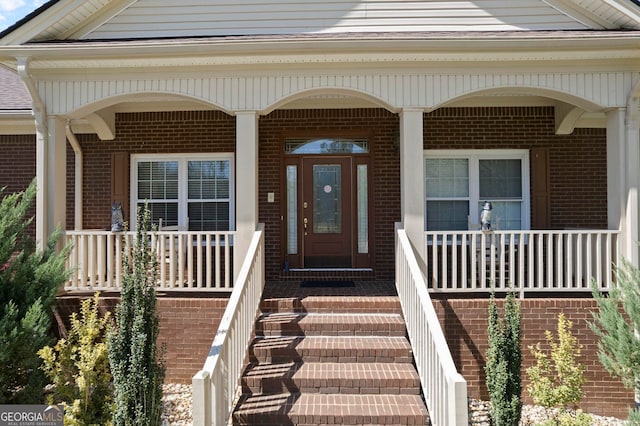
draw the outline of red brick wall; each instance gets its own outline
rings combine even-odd
[[[167,369],[164,383],[182,383],[189,384],[193,375],[202,368],[209,352],[210,346],[228,301],[228,296],[202,298],[184,297],[158,297],[157,309],[159,322],[159,332],[158,345],[166,347],[165,360]],[[58,310],[65,323],[72,312],[78,312],[82,297],[70,296],[58,298]],[[115,306],[119,301],[118,297],[108,296],[101,299],[102,313],[106,310],[113,311]]]
[[[549,153],[551,229],[576,228],[606,229],[607,225],[606,168],[606,129],[577,129],[570,135],[555,135],[554,107],[510,107],[500,108],[489,107],[485,108],[444,108],[424,115],[424,149],[520,149],[547,148]]]
[[[586,382],[581,406],[584,410],[595,414],[615,416],[625,418],[633,402],[633,393],[623,388],[619,379],[612,379],[600,364],[597,355],[597,338],[588,327],[587,322],[592,319],[590,311],[597,309],[597,303],[591,299],[525,299],[520,301],[522,320],[522,344],[523,364],[522,368],[523,388],[523,396],[525,403],[532,403],[526,388],[528,382],[525,370],[535,362],[528,347],[539,342],[546,343],[544,331],[549,330],[557,335],[557,316],[561,311],[573,324],[572,332],[582,346],[580,362],[586,367]],[[467,380],[469,397],[488,400],[484,369],[488,344],[487,334],[488,314],[488,299],[450,299],[446,300],[434,299],[433,303],[437,311],[455,363],[460,372]],[[502,300],[498,300],[499,306],[502,310]]]
[[[604,129],[578,129],[571,135],[554,135],[554,111],[552,107],[444,108],[424,115],[424,149],[492,149],[545,147],[549,150],[551,221],[551,228],[606,228],[606,135]],[[394,145],[398,136],[398,116],[382,109],[351,109],[347,110],[278,110],[259,118],[259,220],[266,223],[267,265],[267,279],[282,279],[281,240],[282,136],[291,132],[370,132],[373,160],[373,184],[374,201],[372,219],[375,227],[373,241],[375,276],[367,278],[388,279],[393,278],[393,226],[400,218],[400,173],[399,156]],[[100,142],[95,135],[78,135],[84,154],[84,228],[103,228],[110,226],[111,153],[235,152],[235,118],[219,111],[126,113],[116,115],[116,140]],[[25,186],[34,174],[35,160],[33,136],[0,136],[0,142],[11,154],[0,159],[0,181]],[[73,153],[69,148],[68,183],[68,228],[73,228]],[[268,192],[275,192],[275,203],[266,203]],[[237,164],[237,173],[243,173],[243,165]],[[15,161],[25,162],[16,168]]]
[[[100,141],[96,135],[78,135],[84,155],[84,212],[83,219],[85,228],[105,228],[111,225],[111,153],[116,152],[126,152],[130,154],[151,153],[196,153],[235,152],[235,118],[218,111],[195,111],[190,112],[125,113],[116,115],[116,138],[111,141]],[[125,212],[125,220],[130,221],[129,212]]]

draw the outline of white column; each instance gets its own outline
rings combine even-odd
[[[66,151],[67,147],[66,130],[66,121],[58,117],[48,117],[48,138],[47,142],[48,146],[48,174],[47,191],[48,201],[47,218],[49,234],[59,225],[62,230],[66,229],[66,190],[67,160]]]
[[[36,181],[37,185],[36,208],[36,239],[39,249],[43,249],[50,235],[58,225],[62,229],[66,229],[66,140],[65,121],[57,117],[50,117],[44,118],[42,114],[36,114]]]
[[[618,108],[607,113],[607,189],[608,211],[608,229],[620,229],[621,233],[620,250],[623,257],[637,266],[639,262],[638,253],[638,242],[640,237],[638,231],[638,201],[638,188],[640,181],[640,175],[638,171],[640,160],[638,121],[623,108]]]
[[[424,230],[425,206],[423,144],[423,111],[419,109],[403,109],[400,114],[400,153],[401,175],[401,214],[404,228],[417,253],[421,255],[424,251]]]
[[[253,234],[256,229],[258,221],[258,114],[254,111],[238,112],[236,116],[236,226],[236,236],[234,244],[234,277],[237,277],[247,252]]]
[[[48,199],[47,195],[48,187],[48,146],[47,141],[48,137],[47,122],[46,116],[42,111],[34,110],[36,126],[36,186],[37,184],[35,221],[36,229],[36,243],[39,250],[44,249],[49,233],[49,229],[47,220],[48,204]]]
[[[638,191],[640,184],[640,137],[638,115],[638,103],[634,102],[630,105],[636,110],[632,112],[627,109],[626,122],[626,154],[625,158],[626,162],[625,166],[626,176],[626,206],[625,217],[626,221],[625,225],[626,231],[626,257],[634,266],[640,266],[639,252],[638,245],[640,243],[639,224],[639,200]]]

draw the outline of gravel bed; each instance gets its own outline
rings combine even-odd
[[[192,396],[191,385],[187,384],[165,384],[163,387],[163,413],[162,417],[163,421],[163,426],[187,426],[192,425]],[[489,415],[489,403],[471,399],[469,405],[470,426],[490,426]],[[553,412],[538,406],[524,405],[520,425],[525,426],[530,426],[538,424],[551,418]],[[621,426],[626,425],[626,421],[610,417],[605,417],[592,415],[592,426]]]
[[[525,426],[536,425],[552,418],[554,412],[539,406],[523,405],[522,414],[520,425]],[[490,404],[484,401],[470,400],[469,409],[470,425],[477,426],[490,426],[489,415]],[[616,418],[592,415],[592,426],[620,426],[628,424],[624,421]]]
[[[193,424],[192,415],[192,390],[190,384],[163,384],[163,396],[162,400],[163,408],[162,421],[163,426],[169,425],[174,426],[190,426]]]

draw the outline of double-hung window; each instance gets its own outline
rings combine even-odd
[[[426,150],[425,154],[426,230],[465,230],[474,224],[479,224],[480,211],[485,200],[491,202],[493,222],[501,229],[510,230],[529,229],[529,156],[527,150]]]
[[[233,154],[191,154],[185,155],[164,154],[160,155],[132,155],[132,181],[131,190],[133,211],[131,217],[135,219],[135,208],[147,204],[154,224],[159,224],[161,218],[163,226],[175,226],[194,231],[214,231],[231,230],[234,225],[233,186]]]

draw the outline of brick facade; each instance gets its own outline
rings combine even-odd
[[[552,107],[487,107],[483,108],[443,108],[424,115],[424,149],[522,149],[547,148],[549,155],[549,168],[551,219],[551,229],[577,228],[596,229],[607,229],[607,200],[606,129],[576,129],[571,135],[556,135],[554,111]]]
[[[606,228],[607,214],[606,183],[606,129],[577,129],[570,135],[554,135],[554,111],[552,107],[487,107],[483,108],[443,108],[424,115],[424,149],[528,149],[545,147],[549,153],[551,228]],[[391,279],[393,275],[393,224],[400,220],[400,167],[398,149],[398,116],[383,109],[351,109],[347,110],[278,110],[259,118],[259,219],[266,224],[266,279],[299,278],[294,274],[284,274],[281,218],[283,153],[282,142],[286,134],[306,132],[312,134],[367,133],[371,143],[373,179],[372,184],[373,203],[370,222],[374,228],[371,246],[375,255],[373,275],[367,275],[365,279]],[[116,115],[116,140],[100,142],[95,135],[78,135],[84,158],[84,229],[103,229],[110,226],[111,154],[116,152],[139,153],[235,152],[235,118],[219,111],[193,111],[187,112],[124,113]],[[0,159],[0,185],[8,185],[8,191],[18,190],[27,185],[35,173],[35,147],[33,136],[0,136],[0,145],[11,154]],[[73,151],[68,148],[67,207],[67,228],[73,228]],[[268,192],[275,192],[275,203],[267,203]],[[243,166],[237,163],[236,172],[242,174]]]
[[[523,357],[522,375],[523,381],[523,398],[525,403],[532,403],[526,388],[527,382],[525,370],[535,362],[528,348],[538,342],[545,343],[545,329],[557,334],[557,315],[562,311],[573,324],[572,333],[582,346],[580,362],[585,366],[586,383],[583,388],[584,394],[581,406],[584,410],[596,414],[626,418],[628,410],[633,404],[633,393],[623,388],[619,379],[612,379],[600,364],[597,355],[597,338],[590,330],[587,323],[592,319],[591,311],[598,309],[596,302],[589,298],[578,299],[572,298],[550,299],[525,299],[520,301],[522,320],[522,330],[523,336],[521,345]],[[456,365],[459,371],[467,380],[469,397],[488,400],[488,393],[486,388],[484,368],[488,346],[487,330],[488,318],[488,299],[434,299],[434,304]],[[497,300],[502,315],[502,300]]]
[[[159,321],[159,330],[158,345],[165,347],[166,376],[165,383],[182,383],[189,384],[194,374],[202,368],[209,352],[210,346],[228,302],[228,297],[221,295],[217,297],[196,298],[192,297],[158,297],[157,310]],[[58,311],[61,318],[67,319],[72,312],[78,312],[82,297],[66,296],[58,299]],[[119,302],[119,298],[114,296],[101,296],[102,315],[105,310],[114,311],[115,305]]]

